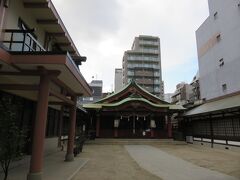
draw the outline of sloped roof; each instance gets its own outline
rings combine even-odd
[[[142,96],[143,96],[145,97],[142,97],[147,99],[149,98],[145,96],[148,96],[153,99],[154,99],[158,102],[164,104],[169,104],[168,102],[164,101],[158,97],[152,94],[143,88],[139,85],[133,80],[131,80],[130,83],[123,88],[119,91],[108,96],[96,102],[97,103],[103,103],[108,101],[109,100],[113,99],[118,96],[120,96],[124,93],[123,92],[127,91],[131,88],[133,88],[139,91],[140,92],[142,92]]]
[[[83,105],[84,108],[91,109],[100,109],[104,107],[116,107],[129,102],[141,102],[146,103],[151,106],[154,107],[164,108],[168,108],[172,110],[184,110],[185,108],[180,105],[166,104],[156,104],[149,101],[147,99],[141,98],[127,97],[129,98],[127,98],[115,103],[99,103],[87,104]]]
[[[222,99],[210,102],[208,102],[193,109],[186,112],[185,115],[186,116],[190,116],[194,115],[207,113],[219,111],[228,109],[233,108],[235,108],[240,107],[240,95],[236,95],[236,96],[229,97]]]
[[[87,104],[83,105],[84,108],[89,109],[99,109],[111,107],[117,107],[122,105],[126,103],[137,102],[144,103],[148,105],[149,106],[156,108],[166,108],[172,110],[182,110],[186,109],[184,108],[180,105],[176,105],[170,104],[153,95],[138,85],[135,81],[131,81],[129,84],[120,91],[116,93],[110,95],[92,104]],[[122,94],[127,95],[123,93],[130,92],[131,92],[131,94],[124,98],[122,98]]]

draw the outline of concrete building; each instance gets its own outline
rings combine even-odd
[[[164,87],[162,79],[161,63],[160,42],[159,37],[140,35],[139,37],[135,37],[131,50],[125,51],[123,58],[123,85],[126,85],[133,79],[141,86],[148,91],[153,94],[160,97],[162,99],[164,99]]]
[[[91,86],[92,92],[92,96],[88,97],[81,97],[79,98],[80,102],[80,104],[84,104],[93,103],[97,101],[103,97],[103,91],[102,93],[103,85],[103,81],[101,80],[92,80],[89,84],[90,88]]]
[[[201,105],[191,109],[184,113],[183,122],[185,128],[184,133],[189,142],[196,144],[207,145],[205,146],[227,149],[239,149],[240,145],[240,110],[240,84],[239,80],[240,74],[240,40],[239,36],[240,32],[240,0],[209,0],[209,16],[196,32],[199,68],[200,98],[203,100]],[[195,82],[193,79],[193,84],[197,82],[197,77]]]
[[[172,97],[172,103],[180,105],[184,105],[189,103],[190,95],[192,92],[192,86],[184,82],[177,84],[176,89]]]
[[[169,103],[173,102],[172,101],[172,99],[173,93],[167,93],[165,94],[164,95],[164,101],[165,101]]]
[[[190,94],[189,98],[189,102],[192,104],[200,104],[202,101],[200,96],[200,92],[199,77],[199,72],[197,72],[197,73],[193,78],[192,82],[190,84],[192,88],[192,92]]]
[[[116,92],[120,91],[123,87],[123,74],[122,69],[118,68],[119,69],[115,69],[115,73],[114,88],[114,92]]]
[[[89,85],[92,89],[93,90],[92,93],[93,97],[96,98],[102,98],[102,94],[103,82],[102,80],[92,80],[90,84]]]
[[[240,75],[240,53],[239,49],[240,45],[240,40],[239,36],[240,32],[240,0],[209,0],[209,16],[196,32],[197,45],[200,81],[200,88],[201,98],[207,100],[215,98],[237,92],[240,90],[240,83],[239,79]]]

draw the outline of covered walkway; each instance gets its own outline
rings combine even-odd
[[[45,180],[68,180],[72,179],[79,170],[88,162],[88,158],[75,157],[73,162],[64,162],[64,156],[66,152],[67,151],[59,151],[51,154],[46,155],[44,158],[43,174],[42,178]],[[9,172],[9,179],[12,180],[22,180],[26,179],[26,174],[28,173],[30,156],[26,156],[25,158],[16,164],[13,165]],[[0,172],[0,179],[2,179],[4,174]]]

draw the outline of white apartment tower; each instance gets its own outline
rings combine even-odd
[[[236,92],[240,90],[240,22],[240,0],[208,0],[209,8],[209,16],[196,32],[197,48],[198,53],[199,73],[199,77],[201,98],[207,100],[215,98]]]
[[[159,37],[140,35],[139,37],[135,37],[131,50],[125,51],[123,58],[123,85],[127,84],[133,79],[140,85],[148,91],[164,100],[164,88],[162,79],[161,64],[160,41]]]

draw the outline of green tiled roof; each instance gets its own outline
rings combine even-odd
[[[129,84],[128,84],[119,91],[112,94],[94,103],[100,103],[106,100],[119,94],[123,91],[125,90],[130,86],[135,85],[144,92],[149,95],[162,102],[165,104],[169,104],[169,103],[164,101],[158,97],[152,94],[145,89],[143,88],[139,85],[133,80],[131,80]]]
[[[148,104],[149,106],[157,108],[166,108],[172,110],[182,110],[186,109],[184,108],[180,105],[173,105],[166,102],[157,97],[150,93],[146,90],[133,81],[132,81],[120,91],[110,95],[92,104],[87,104],[83,105],[84,108],[89,109],[99,109],[111,107],[117,107],[121,105],[126,103],[137,102]],[[117,102],[109,103],[105,101],[108,100],[108,99],[120,94],[128,88],[130,88],[130,86],[133,86],[138,88],[145,93],[156,99],[157,100],[153,102],[143,97],[138,94],[133,93],[128,97]]]
[[[121,101],[114,103],[103,103],[87,104],[83,105],[84,108],[89,109],[100,109],[104,107],[116,107],[128,102],[136,101],[146,103],[153,107],[166,108],[168,108],[172,110],[182,110],[186,109],[184,108],[180,105],[164,104],[156,104],[151,102],[146,99],[142,98],[137,98],[129,97],[125,99],[124,99]]]

